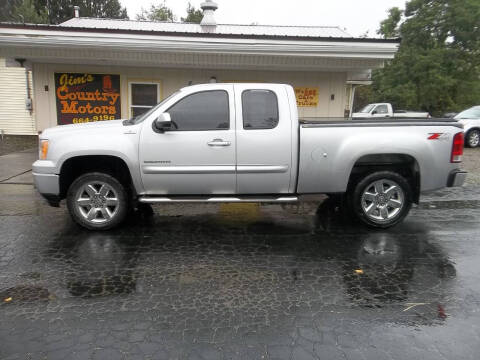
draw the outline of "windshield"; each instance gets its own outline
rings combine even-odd
[[[367,105],[362,109],[358,112],[363,113],[368,113],[372,110],[374,106],[373,104],[368,104],[370,105]]]
[[[135,124],[141,123],[143,121],[151,114],[155,111],[162,105],[171,98],[179,93],[179,91],[177,91],[163,100],[159,103],[146,112],[138,116],[131,119],[130,118],[130,123]]]
[[[455,119],[480,119],[480,106],[476,106],[459,113],[456,117],[455,115]]]

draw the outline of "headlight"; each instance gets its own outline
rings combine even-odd
[[[49,144],[48,140],[40,140],[39,158],[41,160],[45,160],[47,157],[48,150]]]

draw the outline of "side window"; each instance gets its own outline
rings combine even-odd
[[[230,124],[229,113],[228,93],[223,90],[207,91],[195,93],[187,96],[179,101],[167,110],[170,115],[172,120],[176,125],[179,131],[193,131],[229,129]]]
[[[375,110],[376,110],[377,114],[387,114],[388,112],[388,110],[387,105],[378,105]]]
[[[267,90],[257,90],[254,89],[250,90],[245,90],[242,94],[243,127],[245,130],[264,129],[272,129],[276,127],[279,121],[278,104],[277,97],[274,92]]]

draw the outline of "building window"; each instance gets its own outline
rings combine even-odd
[[[262,129],[272,129],[276,127],[279,121],[278,102],[275,93],[269,90],[247,90],[242,93],[243,128],[247,130]]]
[[[182,131],[224,130],[229,129],[230,122],[229,115],[229,104],[228,93],[223,90],[214,90],[195,93],[187,96],[180,100],[166,111],[171,115],[172,122],[174,122],[177,130]]]
[[[130,104],[130,117],[136,117],[146,112],[154,106],[160,101],[159,83],[143,82],[129,82]]]

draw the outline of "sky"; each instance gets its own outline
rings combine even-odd
[[[388,9],[396,6],[404,9],[406,0],[213,0],[219,5],[215,15],[217,22],[224,24],[249,24],[256,23],[266,25],[308,25],[339,26],[355,37],[363,35],[368,31],[369,37],[374,37],[381,21],[387,17]],[[140,12],[142,7],[148,9],[151,4],[161,4],[163,0],[120,0],[123,6],[127,7],[128,14],[131,19],[135,19],[135,15]],[[188,0],[166,0],[167,6],[171,8],[176,15],[178,20],[185,15]],[[192,5],[199,8],[203,0],[190,0]]]

